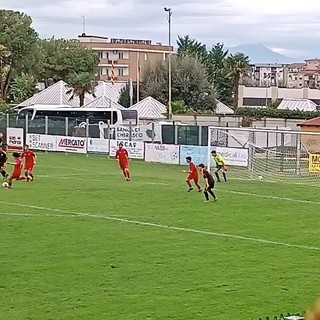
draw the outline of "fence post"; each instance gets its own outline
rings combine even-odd
[[[174,144],[177,145],[178,143],[178,125],[174,123]]]
[[[129,121],[129,141],[132,141],[132,123],[133,122]]]
[[[156,123],[152,122],[152,134],[151,132],[152,136],[152,143],[154,143],[155,133],[155,124]]]
[[[66,117],[65,120],[65,136],[68,136],[68,130],[69,132],[68,127],[68,117]],[[69,153],[65,152],[65,156],[68,156],[68,154]]]
[[[108,159],[110,159],[110,149],[111,151],[110,140],[111,140],[110,137],[110,120],[107,120],[107,131],[108,147]]]
[[[10,116],[8,113],[6,116],[7,127],[10,127]]]
[[[297,133],[296,136],[297,134],[296,141],[297,139],[296,143],[297,153],[296,158],[297,156],[296,161],[296,174],[299,175],[301,174],[301,135]]]
[[[48,135],[48,130],[49,132],[48,128],[48,124],[49,126],[48,121],[48,116],[45,116],[45,135]],[[47,154],[48,152],[46,149],[45,153]]]
[[[88,145],[89,141],[90,129],[89,131],[90,127],[89,128],[90,124],[88,117],[86,120],[86,136],[87,144],[86,157],[88,157],[89,156],[88,151]]]
[[[48,116],[45,116],[45,135],[48,135]]]
[[[29,120],[28,117],[28,113],[26,113],[25,118],[25,134],[29,133],[28,132],[29,123],[28,120]]]
[[[25,131],[23,139],[24,137],[24,144],[26,144],[28,131],[29,127],[28,117],[28,113],[26,113],[25,118]]]
[[[200,124],[198,127],[198,145],[201,146],[202,144],[202,127]]]
[[[68,136],[68,130],[69,132],[68,127],[68,117],[66,117],[65,120],[65,136]]]

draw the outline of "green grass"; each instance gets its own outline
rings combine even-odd
[[[320,282],[318,277],[320,252],[319,188],[260,181],[231,180],[217,185],[216,192],[219,199],[217,203],[203,204],[203,195],[196,192],[187,194],[181,167],[131,162],[132,182],[124,182],[116,163],[103,157],[55,154],[39,154],[34,183],[15,182],[13,190],[0,189],[0,319],[40,319],[112,319],[116,320],[173,319],[224,319],[251,320],[263,316],[304,310],[319,292]]]

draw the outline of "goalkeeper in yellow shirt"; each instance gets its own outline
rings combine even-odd
[[[219,174],[219,173],[222,169],[222,174],[225,182],[227,182],[227,166],[222,156],[215,151],[212,151],[211,154],[216,165],[215,174],[216,177],[218,182],[221,182]]]

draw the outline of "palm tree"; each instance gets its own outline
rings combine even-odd
[[[94,96],[94,90],[97,83],[96,82],[95,77],[91,73],[85,72],[81,72],[79,73],[75,73],[70,76],[68,80],[69,84],[68,87],[70,88],[67,92],[67,94],[71,94],[70,100],[74,99],[75,96],[78,96],[80,101],[79,105],[81,108],[84,104],[86,94],[90,94]]]
[[[249,73],[251,69],[249,65],[250,61],[249,57],[242,53],[237,53],[233,55],[231,54],[226,60],[226,65],[228,72],[229,77],[232,79],[233,83],[233,104],[234,110],[236,110],[238,106],[239,90],[239,85],[244,77],[249,77]]]

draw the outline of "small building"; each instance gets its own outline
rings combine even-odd
[[[298,125],[303,132],[310,132],[319,133],[319,136],[313,135],[302,135],[302,137],[301,141],[305,149],[310,153],[320,153],[320,117],[315,117],[317,118],[310,119],[302,122],[298,124]]]

